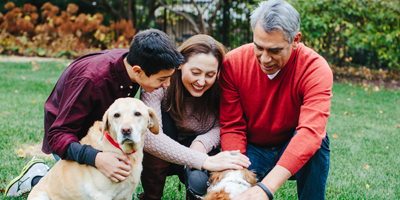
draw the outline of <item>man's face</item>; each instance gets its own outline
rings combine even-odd
[[[136,79],[137,83],[146,91],[149,92],[153,92],[153,91],[162,87],[169,86],[171,77],[175,70],[176,69],[171,69],[169,70],[163,70],[156,74],[153,74],[148,77],[142,70],[142,72],[138,79]]]
[[[256,23],[254,30],[254,51],[261,68],[264,73],[268,75],[272,75],[285,66],[289,59],[291,55],[292,50],[297,48],[300,40],[301,34],[299,33],[293,41],[294,42],[290,43],[284,39],[284,33],[279,30],[274,31],[271,33],[266,32],[260,23]]]

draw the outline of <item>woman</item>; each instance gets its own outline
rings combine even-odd
[[[225,47],[208,35],[196,35],[184,42],[178,49],[184,57],[185,63],[176,70],[167,89],[163,88],[150,93],[143,91],[141,98],[147,105],[153,107],[161,122],[164,133],[156,135],[146,133],[145,147],[145,153],[143,162],[142,183],[145,192],[139,198],[146,199],[161,199],[166,177],[168,175],[179,174],[182,182],[183,164],[191,168],[218,171],[226,169],[240,169],[244,167],[248,167],[250,163],[247,157],[241,154],[233,155],[228,152],[219,152],[220,139],[219,134],[220,129],[219,120],[219,86],[217,80],[217,76],[225,56]],[[161,107],[164,112],[161,119]]]

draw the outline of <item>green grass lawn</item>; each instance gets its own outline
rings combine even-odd
[[[327,130],[330,138],[331,163],[326,192],[326,199],[400,199],[400,127],[400,90],[386,90],[382,88],[364,87],[348,84],[334,84],[331,112],[328,122]],[[38,63],[38,70],[32,63],[22,63],[0,62],[0,189],[4,189],[11,180],[18,175],[32,153],[39,150],[43,134],[43,123],[44,103],[61,73],[67,67],[67,61]],[[185,194],[183,183],[182,190],[178,191],[179,180],[175,177],[168,177],[163,199],[184,199]],[[297,199],[296,185],[295,181],[288,181],[275,195],[276,199]],[[52,167],[56,162],[50,158],[44,161]],[[136,192],[141,193],[143,188],[139,187]],[[25,153],[26,158],[19,158],[19,156]]]

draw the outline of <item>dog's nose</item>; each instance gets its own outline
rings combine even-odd
[[[121,129],[122,134],[126,135],[131,134],[132,128],[129,126],[123,126]]]

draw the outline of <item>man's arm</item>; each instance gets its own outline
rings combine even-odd
[[[235,76],[234,78],[232,67],[228,57],[223,64],[220,74],[219,83],[220,81],[221,91],[220,114],[220,122],[222,126],[220,133],[221,141],[221,146],[223,151],[240,150],[240,153],[245,154],[246,150],[247,141],[246,134],[247,124],[244,117],[244,113],[242,105],[240,99],[239,92],[236,87]]]
[[[322,140],[326,137],[326,125],[329,114],[330,106],[330,100],[332,96],[331,90],[333,82],[332,73],[326,63],[322,59],[322,63],[319,63],[321,67],[318,67],[313,73],[318,74],[305,79],[300,83],[303,87],[301,92],[304,93],[303,106],[302,104],[299,120],[299,124],[297,128],[297,133],[291,140],[288,146],[277,164],[261,182],[274,194],[283,184],[287,180],[299,170],[315,153],[320,148]],[[232,200],[247,199],[264,200],[268,199],[266,193],[258,186],[254,186]],[[301,159],[297,156],[298,152],[302,152],[303,155]],[[310,141],[319,143],[311,145]],[[293,163],[302,163],[294,166]],[[282,165],[288,166],[287,168]]]

